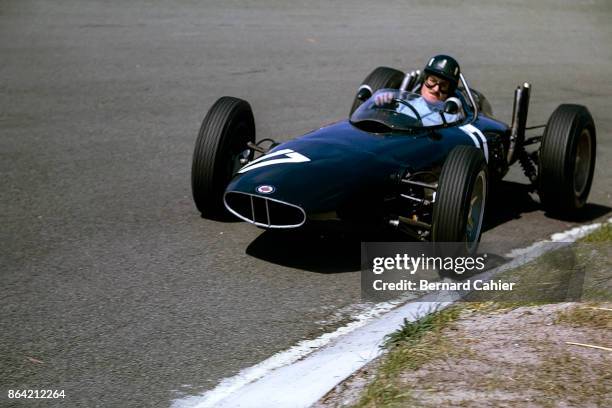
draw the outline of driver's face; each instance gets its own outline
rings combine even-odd
[[[446,100],[448,96],[450,86],[450,82],[442,78],[433,75],[429,75],[425,80],[423,85],[421,88],[421,94],[424,99],[429,102],[432,103],[440,102]]]

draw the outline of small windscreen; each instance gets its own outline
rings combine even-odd
[[[441,125],[455,122],[461,119],[460,115],[444,114],[443,109],[444,103],[434,104],[428,103],[421,95],[395,89],[379,89],[351,115],[350,122],[365,130],[376,132],[411,131],[421,128]]]

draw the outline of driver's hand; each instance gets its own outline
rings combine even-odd
[[[380,106],[385,104],[389,104],[394,98],[394,93],[392,92],[387,92],[376,95],[374,103],[378,106]]]

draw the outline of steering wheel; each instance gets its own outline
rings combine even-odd
[[[391,101],[393,102],[397,102],[397,103],[407,107],[415,114],[415,118],[420,122],[422,122],[422,119],[417,110],[410,104],[403,100],[398,98],[395,98]]]

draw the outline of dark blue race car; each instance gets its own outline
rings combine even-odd
[[[359,87],[348,118],[280,144],[266,138],[256,143],[254,117],[247,101],[232,97],[221,97],[211,108],[204,119],[197,139],[192,166],[192,189],[196,206],[205,218],[221,219],[230,213],[243,220],[263,228],[323,228],[330,223],[363,228],[378,226],[400,229],[414,239],[438,242],[463,242],[467,252],[472,253],[477,249],[490,185],[503,178],[512,164],[518,161],[540,197],[543,207],[550,213],[565,217],[574,215],[585,205],[591,186],[595,164],[596,138],[594,122],[586,107],[578,105],[559,105],[545,125],[526,128],[531,85],[526,83],[516,89],[512,124],[508,125],[496,119],[486,98],[468,85],[464,76],[460,74],[460,85],[439,109],[424,110],[418,91],[424,80],[419,70],[406,73],[387,67],[379,67],[370,74]],[[527,130],[544,128],[543,135],[526,137]],[[389,102],[381,104],[375,101],[380,93],[385,93]]]

